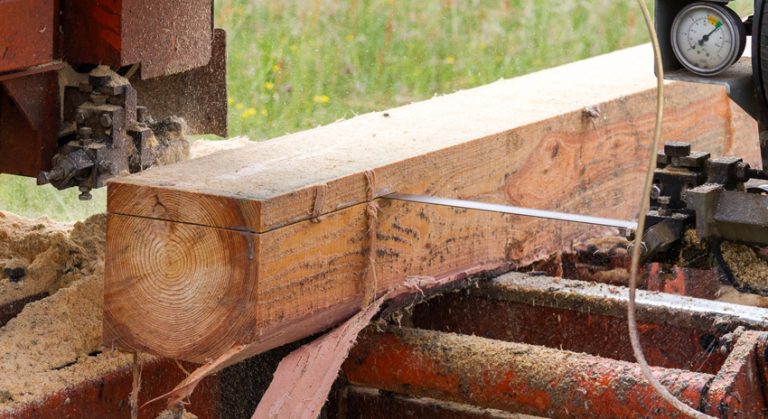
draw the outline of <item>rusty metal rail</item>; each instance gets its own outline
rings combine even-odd
[[[361,339],[342,368],[350,386],[339,393],[337,418],[357,417],[363,406],[387,406],[390,416],[421,411],[445,411],[449,405],[469,406],[474,414],[488,408],[519,414],[552,417],[636,417],[646,415],[666,417],[679,415],[646,382],[633,358],[626,336],[626,288],[515,273],[479,282],[478,286],[437,297],[414,307],[412,314],[400,319],[410,327],[389,327],[382,331],[370,330]],[[766,412],[766,395],[768,331],[768,310],[665,294],[640,292],[637,300],[640,329],[647,344],[649,358],[659,379],[686,403],[700,410],[719,417],[759,417]],[[754,330],[743,333],[739,326]]]

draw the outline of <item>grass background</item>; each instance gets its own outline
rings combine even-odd
[[[641,14],[634,0],[215,0],[215,23],[228,31],[229,135],[246,135],[255,140],[262,140],[374,110],[379,110],[581,59],[647,41]],[[94,200],[87,202],[77,201],[77,190],[56,191],[50,186],[36,187],[33,180],[0,174],[0,209],[31,217],[45,214],[58,220],[75,220],[105,210],[105,190],[94,191]],[[749,11],[749,0],[737,0],[736,9]]]

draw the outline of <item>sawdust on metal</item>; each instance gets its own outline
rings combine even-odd
[[[768,295],[768,256],[759,254],[752,247],[742,244],[730,242],[722,242],[721,249],[723,259],[732,273],[736,286],[744,288],[762,295]]]

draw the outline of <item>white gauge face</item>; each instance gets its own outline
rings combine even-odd
[[[695,3],[683,9],[676,17],[672,26],[671,39],[674,53],[684,67],[697,74],[710,76],[720,73],[732,65],[739,57],[742,41],[738,26],[742,23],[732,16],[725,7],[717,5],[704,3]]]

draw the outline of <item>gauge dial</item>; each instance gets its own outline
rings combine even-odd
[[[678,13],[673,22],[671,33],[671,40],[674,53],[677,58],[685,68],[694,73],[705,76],[714,76],[724,71],[736,62],[743,53],[746,41],[746,32],[743,24],[736,13],[727,7],[712,3],[698,2],[687,6]]]

